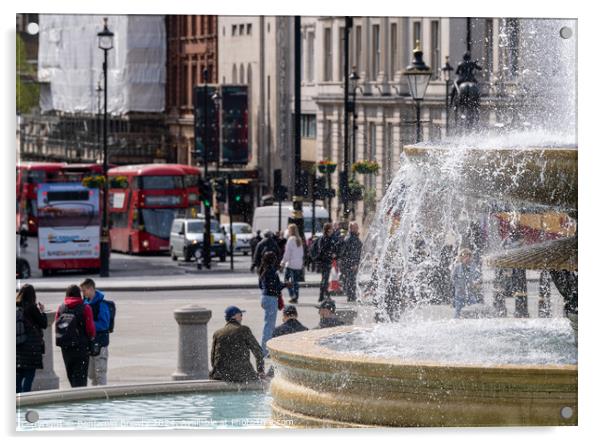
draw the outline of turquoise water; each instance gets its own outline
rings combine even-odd
[[[116,430],[189,429],[224,429],[259,428],[270,427],[271,408],[271,397],[264,392],[250,391],[237,392],[176,394],[119,398],[111,400],[93,400],[51,404],[17,409],[17,431],[70,430]],[[37,421],[31,423],[26,419],[35,420],[37,414]],[[26,416],[28,410],[33,412]]]

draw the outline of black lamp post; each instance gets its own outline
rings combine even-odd
[[[203,116],[203,146],[204,168],[204,178],[207,185],[206,192],[208,192],[211,188],[209,184],[208,171],[208,153],[209,147],[208,110],[208,71],[205,67],[203,71],[204,91]],[[211,207],[212,196],[205,196],[204,201],[205,227],[203,241],[203,265],[209,270],[211,266]]]
[[[100,244],[100,277],[109,277],[109,239],[108,216],[108,158],[107,135],[107,69],[108,51],[113,48],[113,42],[114,34],[109,30],[107,25],[108,19],[104,17],[104,26],[102,31],[97,34],[98,38],[98,46],[104,53],[103,69],[104,85],[104,106],[103,129],[103,174],[104,178],[103,197],[102,230]]]
[[[219,163],[220,159],[222,135],[221,130],[221,111],[222,97],[217,90],[212,94],[211,99],[216,106],[217,110],[218,136],[218,151],[216,167],[216,177],[219,178]],[[221,225],[221,215],[219,201],[217,204],[216,218]]]
[[[453,67],[449,63],[449,56],[446,56],[446,61],[444,66],[441,70],[443,74],[443,77],[445,81],[446,88],[445,92],[446,92],[445,96],[446,116],[446,137],[449,132],[449,87],[451,76],[451,72],[453,71]]]
[[[103,90],[100,81],[98,81],[97,88],[95,89],[97,96],[97,125],[96,129],[97,133],[97,149],[101,148],[100,147],[100,137],[101,131],[100,131],[101,109],[101,94]]]
[[[403,73],[408,82],[410,93],[413,99],[416,103],[417,118],[416,135],[417,142],[421,142],[422,138],[421,131],[421,117],[420,103],[424,98],[432,73],[430,68],[423,62],[423,53],[420,47],[418,40],[416,46],[413,52],[414,58],[412,65],[409,65]]]
[[[354,66],[350,75],[349,74],[349,79],[352,92],[352,155],[352,164],[356,162],[356,141],[355,137],[356,133],[356,92],[358,87],[358,83],[360,78],[356,71],[356,67]]]

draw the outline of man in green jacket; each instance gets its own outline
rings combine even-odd
[[[250,328],[241,324],[243,311],[235,306],[229,306],[225,311],[226,325],[214,333],[211,354],[211,361],[212,369],[209,375],[210,379],[245,383],[264,378],[264,362],[261,347],[251,332]],[[257,373],[251,364],[249,350],[255,356],[257,367]]]

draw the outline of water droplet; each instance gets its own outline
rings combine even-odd
[[[562,418],[566,419],[570,419],[573,415],[573,409],[570,407],[567,406],[562,408],[560,413]]]
[[[25,414],[25,418],[27,422],[32,423],[36,423],[39,419],[39,415],[37,411],[33,410],[28,410]]]
[[[566,39],[568,39],[572,37],[573,32],[571,28],[565,26],[560,29],[560,34],[561,38]]]

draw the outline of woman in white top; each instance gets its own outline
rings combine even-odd
[[[299,235],[297,226],[291,223],[288,227],[289,236],[285,248],[284,254],[280,266],[285,268],[285,281],[291,281],[293,286],[288,288],[291,303],[297,303],[299,296],[299,283],[303,269],[304,263],[304,251],[302,239]]]

